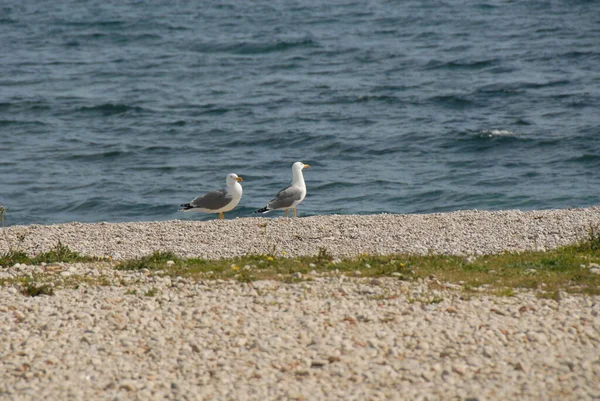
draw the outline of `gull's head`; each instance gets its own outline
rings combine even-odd
[[[303,169],[305,169],[311,167],[307,164],[301,163],[303,162],[297,161],[299,162],[295,162],[292,167],[294,171],[295,170],[300,171]]]
[[[237,182],[239,181],[243,181],[242,177],[240,177],[236,174],[235,173],[231,173],[227,175],[227,177],[226,181],[227,185],[233,185]]]

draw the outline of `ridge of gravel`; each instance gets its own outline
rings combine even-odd
[[[515,210],[497,211],[481,211],[475,210],[428,214],[332,215],[324,215],[292,219],[282,218],[237,218],[232,220],[135,222],[119,223],[73,223],[50,225],[12,226],[4,229],[0,239],[0,253],[5,252],[12,246],[33,255],[50,250],[60,241],[82,255],[126,259],[147,255],[156,250],[171,251],[183,257],[198,257],[214,259],[252,254],[283,253],[287,256],[316,255],[322,247],[335,257],[348,257],[363,254],[392,254],[396,253],[476,255],[497,253],[505,251],[543,250],[573,243],[586,237],[591,229],[600,227],[600,205],[588,208],[524,211]]]

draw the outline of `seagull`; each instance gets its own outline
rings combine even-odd
[[[189,203],[183,204],[181,209],[179,211],[189,212],[200,211],[208,213],[219,213],[218,219],[224,219],[224,212],[228,212],[235,208],[241,199],[243,190],[240,182],[244,180],[235,173],[231,173],[227,175],[225,188],[219,190],[211,191],[202,196],[197,197]]]
[[[278,192],[273,199],[269,201],[265,207],[258,210],[254,213],[259,213],[263,214],[272,210],[285,209],[286,211],[286,217],[288,217],[288,212],[290,208],[293,209],[294,217],[298,216],[297,215],[296,207],[304,200],[307,192],[302,170],[310,167],[310,166],[299,161],[292,164],[293,180],[291,185]]]

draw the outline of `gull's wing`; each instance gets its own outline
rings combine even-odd
[[[301,189],[295,186],[290,186],[278,192],[274,198],[267,204],[268,209],[278,209],[287,208],[291,207],[294,202],[300,200],[302,195]]]
[[[211,210],[217,210],[222,208],[228,205],[232,200],[232,196],[224,189],[209,192],[202,196],[195,198],[190,204],[191,208],[201,208]]]

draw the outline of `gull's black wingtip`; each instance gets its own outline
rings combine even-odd
[[[183,211],[191,209],[192,207],[190,203],[187,203],[185,204],[180,205],[182,208],[178,210],[180,211]]]
[[[257,210],[253,213],[259,213],[263,214],[268,212],[271,211],[267,208],[269,207],[264,207],[262,208]]]

